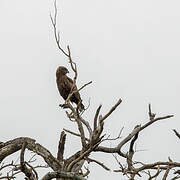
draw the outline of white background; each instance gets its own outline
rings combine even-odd
[[[123,102],[112,116],[106,122],[104,133],[116,137],[123,126],[122,138],[129,134],[132,129],[138,124],[145,124],[148,120],[148,103],[152,103],[152,109],[159,116],[174,114],[173,118],[158,122],[144,130],[140,135],[136,144],[137,152],[134,159],[152,163],[156,160],[167,161],[169,156],[174,160],[179,161],[179,150],[180,142],[173,133],[172,129],[180,130],[180,114],[179,110],[180,104],[180,84],[179,80],[180,56],[180,13],[179,8],[180,4],[179,0],[151,0],[147,1],[141,0],[90,0],[62,0],[58,0],[58,26],[61,33],[62,46],[70,45],[73,59],[77,63],[79,75],[77,83],[78,87],[92,80],[92,84],[81,92],[82,100],[86,106],[90,97],[92,104],[84,116],[92,124],[95,111],[99,104],[103,104],[102,115],[121,97]],[[22,136],[32,137],[52,152],[56,157],[59,136],[63,128],[76,131],[75,125],[67,119],[64,111],[57,106],[63,102],[57,90],[55,79],[55,72],[58,65],[63,65],[70,69],[67,58],[60,53],[55,43],[53,31],[49,15],[53,10],[53,1],[47,0],[12,0],[0,0],[0,78],[1,86],[0,101],[1,141],[5,141]],[[105,171],[100,167],[95,165],[90,166],[91,174],[89,179],[93,180],[98,178],[107,179],[119,179],[121,175]],[[66,146],[66,158],[80,148],[80,139],[68,135]],[[113,169],[119,169],[112,155],[98,153],[97,158]],[[116,143],[105,144],[113,147]],[[69,76],[73,78],[72,70]]]

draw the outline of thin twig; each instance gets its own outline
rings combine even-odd
[[[149,116],[150,120],[153,120],[155,118],[156,114],[152,113],[151,108],[151,104],[149,104],[148,108],[149,106]]]
[[[180,135],[174,128],[173,130],[176,136],[180,139]]]
[[[67,57],[69,57],[69,56],[63,49],[60,44],[60,34],[61,33],[57,32],[57,26],[56,28],[57,22],[57,9],[56,0],[54,2],[55,15],[54,13],[54,19],[53,19],[51,14],[50,13],[50,18],[53,26],[55,39],[57,45],[60,51]]]
[[[78,92],[82,90],[83,88],[92,83],[92,81],[89,82],[85,84],[76,91],[74,92]]]

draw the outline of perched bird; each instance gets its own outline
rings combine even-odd
[[[65,100],[67,99],[69,94],[70,94],[73,84],[73,80],[66,75],[66,74],[70,72],[68,70],[67,68],[63,66],[59,66],[56,72],[56,80],[58,89],[60,94],[63,98]],[[82,101],[79,93],[78,91],[74,93],[73,94],[70,99],[70,101],[75,103],[79,106],[79,110],[81,111],[84,110],[84,104],[83,106]],[[74,90],[77,90],[77,88],[75,85]]]

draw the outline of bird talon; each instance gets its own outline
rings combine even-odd
[[[64,109],[68,108],[68,105],[66,104],[59,104],[60,107]]]

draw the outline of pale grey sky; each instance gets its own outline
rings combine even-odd
[[[79,76],[78,87],[91,80],[93,84],[81,92],[84,104],[88,104],[89,97],[91,100],[91,106],[85,115],[91,124],[96,107],[102,102],[104,114],[121,96],[123,102],[113,115],[106,122],[106,133],[116,137],[120,130],[124,125],[123,137],[129,133],[138,124],[142,124],[148,121],[148,103],[152,103],[153,110],[159,115],[175,114],[175,118],[156,123],[141,133],[137,143],[137,150],[147,150],[137,153],[136,157],[145,161],[166,160],[169,155],[174,160],[180,161],[179,152],[180,143],[171,130],[175,128],[180,132],[180,109],[180,84],[179,79],[180,73],[179,69],[180,65],[180,0],[151,0],[147,1],[141,0],[90,0],[57,0],[59,13],[58,23],[62,38],[62,46],[70,45],[74,61],[78,64]],[[21,136],[26,136],[34,138],[40,143],[56,155],[58,139],[62,128],[75,129],[74,124],[68,121],[63,110],[58,107],[62,100],[57,91],[55,80],[55,70],[60,65],[65,65],[70,69],[67,59],[59,52],[56,46],[49,14],[53,9],[53,0],[47,0],[12,0],[0,0],[0,21],[1,25],[0,32],[0,79],[1,85],[0,104],[1,110],[0,117],[3,128],[1,132],[1,141],[6,141]],[[104,179],[118,179],[120,175],[106,172],[96,165],[88,179],[92,180],[100,177]],[[67,142],[67,155],[80,149],[76,142],[80,140],[74,137],[70,143],[72,137],[68,135]],[[112,156],[103,154],[97,157],[110,166],[114,163]],[[72,71],[69,76],[73,77]]]

